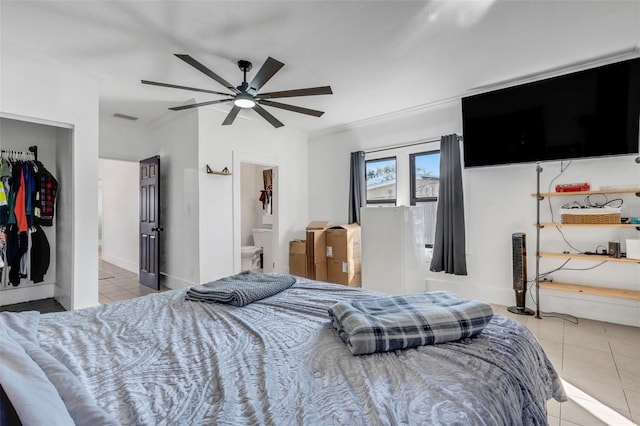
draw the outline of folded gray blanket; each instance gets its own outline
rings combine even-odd
[[[394,296],[360,300],[342,301],[329,308],[329,316],[334,327],[353,355],[370,354],[458,340],[471,337],[481,332],[493,317],[493,309],[486,303],[473,300],[466,300],[453,293],[445,291],[437,291],[399,296]]]
[[[274,273],[255,273],[251,271],[245,271],[237,275],[227,277],[211,282],[189,288],[186,294],[185,300],[204,302],[230,304],[236,306],[244,306],[258,300],[270,297],[292,286],[297,281],[293,276]]]

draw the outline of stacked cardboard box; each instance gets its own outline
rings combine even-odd
[[[302,277],[306,277],[306,240],[294,240],[289,242],[289,273],[292,275],[296,275]]]
[[[356,224],[347,224],[331,227],[325,231],[326,236],[325,238],[327,265],[327,281],[354,287],[361,287],[361,233],[360,226]]]
[[[327,281],[327,263],[325,239],[325,231],[329,223],[328,221],[313,221],[306,227],[306,277],[312,279],[320,281]]]

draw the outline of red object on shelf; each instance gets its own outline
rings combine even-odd
[[[589,191],[590,189],[590,184],[585,182],[585,183],[560,184],[556,185],[556,192],[568,192]]]

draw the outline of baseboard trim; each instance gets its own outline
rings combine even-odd
[[[160,273],[160,284],[172,290],[187,288],[198,284],[188,281],[184,280],[180,278],[163,273]]]
[[[52,283],[48,284],[43,284],[31,285],[22,287],[6,288],[1,292],[0,304],[1,306],[50,298],[54,298],[54,288],[55,284]]]
[[[137,263],[124,259],[113,256],[107,255],[109,254],[102,253],[101,259],[106,262],[114,265],[131,272],[138,274],[139,272],[139,267]]]

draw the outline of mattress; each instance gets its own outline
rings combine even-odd
[[[82,310],[39,315],[35,312],[0,316],[0,331],[5,339],[21,342],[27,353],[3,353],[3,357],[16,357],[15,363],[30,357],[34,368],[42,370],[58,393],[71,418],[78,424],[112,423],[126,425],[314,425],[318,424],[355,425],[470,425],[546,425],[546,403],[551,397],[561,401],[566,399],[559,377],[536,338],[523,325],[497,314],[479,335],[459,341],[354,357],[330,324],[327,309],[342,300],[377,297],[380,293],[298,278],[296,284],[279,294],[242,307],[185,300],[186,290],[175,290]],[[7,365],[4,358],[0,382],[10,399],[30,392],[14,381],[9,384]],[[19,414],[21,401],[11,399]]]

